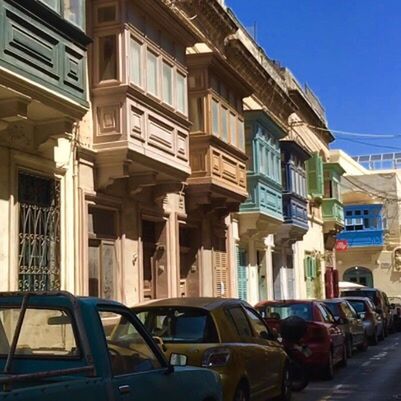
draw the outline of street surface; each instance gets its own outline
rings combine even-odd
[[[396,333],[388,337],[377,346],[370,346],[367,352],[355,352],[352,358],[348,360],[348,365],[346,368],[338,369],[334,380],[330,381],[323,381],[319,379],[312,379],[307,388],[299,393],[294,393],[293,401],[388,401],[401,400],[401,333]]]

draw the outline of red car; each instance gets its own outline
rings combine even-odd
[[[300,358],[307,367],[323,370],[323,376],[328,379],[332,379],[334,375],[334,366],[338,364],[343,366],[346,365],[347,359],[345,335],[341,328],[336,323],[334,317],[328,308],[322,302],[314,300],[288,300],[284,301],[264,301],[256,305],[256,309],[259,311],[269,327],[273,330],[279,331],[280,327],[280,320],[294,315],[303,318],[307,323],[307,329],[306,334],[301,341],[302,344],[308,346],[311,351],[310,355],[300,355]]]

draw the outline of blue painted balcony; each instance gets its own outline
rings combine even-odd
[[[345,216],[345,229],[337,235],[337,239],[342,240],[347,240],[349,248],[358,247],[384,247],[384,237],[385,229],[383,221],[383,205],[379,204],[371,204],[369,205],[348,205],[344,206]]]
[[[305,162],[311,155],[298,143],[294,140],[283,139],[280,143],[281,145],[281,159],[283,194],[283,206],[284,224],[280,229],[280,235],[284,238],[288,238],[294,241],[301,240],[308,229],[307,201],[306,170]]]
[[[384,230],[364,230],[366,231],[350,232],[344,231],[337,235],[337,239],[342,240],[347,240],[349,248],[356,247],[384,247]]]

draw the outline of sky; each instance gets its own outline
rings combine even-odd
[[[337,139],[330,147],[343,149],[351,155],[357,155],[377,153],[401,152],[401,0],[225,0],[227,4],[246,27],[256,25],[256,35],[258,43],[263,47],[270,58],[277,60],[292,71],[300,83],[306,83],[319,98],[325,109],[330,129],[360,134],[379,134],[374,137],[334,133]]]

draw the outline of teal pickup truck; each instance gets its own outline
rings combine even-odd
[[[221,401],[221,386],[217,374],[210,370],[186,366],[185,355],[173,354],[171,363],[166,360],[155,341],[151,338],[135,315],[126,307],[116,302],[87,297],[75,297],[66,292],[51,293],[0,293],[0,400],[27,401],[176,401]]]

